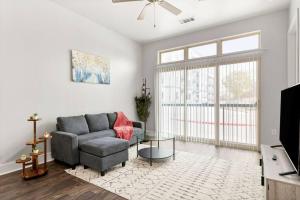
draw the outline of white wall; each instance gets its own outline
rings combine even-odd
[[[55,129],[56,117],[93,113],[123,111],[132,119],[136,119],[134,97],[138,92],[141,74],[141,46],[134,42],[112,31],[98,25],[48,0],[0,0],[0,58],[1,62],[0,97],[0,167],[21,155],[24,151],[28,151],[30,147],[25,147],[25,142],[32,138],[32,124],[26,121],[27,117],[36,111],[43,119],[38,125],[39,134],[46,130],[51,131]],[[111,85],[75,83],[71,81],[70,49],[75,49],[103,56],[111,60]]]
[[[286,72],[287,52],[288,10],[281,11],[271,14],[220,26],[176,37],[147,44],[143,46],[143,73],[149,81],[152,93],[154,93],[154,70],[157,60],[157,51],[198,42],[210,40],[243,33],[257,30],[261,30],[262,36],[262,48],[267,49],[262,58],[261,71],[261,118],[260,122],[261,126],[260,130],[261,134],[261,143],[268,144],[276,144],[278,141],[278,134],[274,136],[270,133],[272,129],[277,129],[277,133],[278,133],[279,125],[280,91],[287,87],[287,76]],[[153,130],[155,129],[154,118],[154,104],[151,110],[151,114],[148,127]]]
[[[288,42],[288,66],[287,71],[288,77],[288,85],[291,86],[296,84],[297,82],[297,75],[296,77],[297,69],[297,60],[296,62],[297,56],[296,57],[297,51],[297,10],[300,6],[300,0],[291,0],[291,2],[289,10],[289,23]]]
[[[296,15],[297,11],[298,10],[296,9],[300,7],[300,0],[291,0],[290,6],[289,10],[290,8],[289,18],[290,23]]]

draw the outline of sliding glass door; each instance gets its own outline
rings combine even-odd
[[[177,70],[174,69],[162,71],[158,74],[159,78],[159,106],[158,110],[159,114],[159,120],[158,125],[160,134],[164,136],[176,135],[179,139],[184,139],[185,125],[184,109],[185,107],[185,91],[184,87],[185,75],[185,70]]]
[[[193,141],[214,142],[216,137],[215,132],[215,123],[216,125],[215,116],[215,90],[216,78],[215,74],[216,68],[203,66],[202,68],[195,68],[187,69],[187,79],[186,83],[187,85],[186,89],[187,93],[186,100],[186,127],[187,125],[186,134],[186,141]]]
[[[246,145],[255,146],[257,143],[257,119],[258,107],[257,76],[257,61],[250,61],[248,62],[244,62],[222,65],[219,68],[219,114],[220,124],[219,122],[220,141],[225,143],[227,145]]]
[[[202,65],[190,67],[175,68],[162,68],[158,70],[158,85],[157,114],[158,130],[160,134],[168,136],[174,135],[179,139],[186,141],[190,141],[201,142],[231,146],[253,148],[257,148],[258,143],[257,134],[258,120],[257,116],[258,110],[258,75],[257,71],[258,65],[258,60],[254,59],[247,61],[243,60],[238,62],[221,63],[213,65]]]

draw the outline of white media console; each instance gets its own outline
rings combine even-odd
[[[280,176],[279,173],[288,172],[294,170],[290,161],[283,148],[281,147],[272,148],[266,145],[261,145],[261,152],[262,158],[261,162],[262,168],[262,185],[266,185],[266,200],[300,200],[300,177],[296,174],[292,175]],[[272,159],[275,154],[278,160]]]

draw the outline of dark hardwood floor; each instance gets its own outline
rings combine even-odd
[[[20,176],[20,171],[0,176],[0,200],[31,200],[54,199],[63,200],[68,199],[87,200],[123,200],[125,199],[115,194],[82,180],[68,174],[64,172],[64,169],[69,167],[57,162],[53,161],[49,163],[49,171],[47,175],[35,179],[24,181]]]
[[[77,178],[64,172],[65,169],[70,167],[63,164],[53,161],[49,163],[49,171],[47,175],[36,179],[25,181],[20,177],[20,171],[15,172],[0,176],[0,200],[28,200],[55,199],[64,200],[66,199],[91,200],[95,199],[100,200],[123,200],[124,198]],[[233,160],[245,160],[258,164],[259,153],[250,151],[241,150],[218,147],[204,144],[179,142],[177,140],[176,145],[176,150],[181,151],[185,151],[198,154],[215,156],[224,159]],[[172,144],[166,144],[167,146]]]

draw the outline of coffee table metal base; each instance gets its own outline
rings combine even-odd
[[[143,158],[149,159],[150,163],[151,167],[152,165],[152,159],[165,159],[173,156],[173,159],[175,159],[173,152],[173,150],[166,149],[155,147],[148,147],[150,148],[145,148],[141,149],[138,151],[138,155]],[[151,150],[152,148],[152,152]]]
[[[173,160],[175,160],[175,138],[171,138],[172,141],[173,139],[173,149],[169,149],[161,148],[159,146],[159,140],[158,143],[158,147],[152,146],[152,142],[154,141],[150,141],[150,147],[139,149],[138,146],[138,137],[137,139],[137,157],[139,156],[146,159],[149,159],[151,167],[152,165],[152,160],[155,159],[165,159],[173,156]]]

